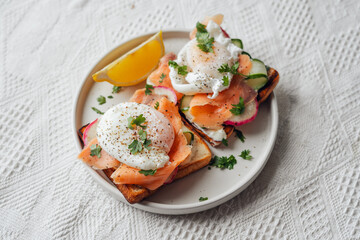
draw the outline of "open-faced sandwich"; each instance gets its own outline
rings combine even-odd
[[[196,130],[204,138],[213,146],[219,145],[223,139],[227,139],[232,134],[234,127],[248,123],[255,119],[258,109],[258,105],[268,97],[279,81],[279,76],[276,70],[268,67],[259,59],[253,59],[249,53],[243,51],[243,45],[241,39],[232,39],[220,25],[223,19],[221,14],[205,19],[202,23],[198,22],[195,29],[190,34],[190,40],[180,51],[177,56],[173,53],[166,54],[160,61],[160,65],[147,79],[148,84],[159,86],[164,86],[174,89],[179,99],[181,98],[179,107],[182,115]]]
[[[216,146],[232,134],[234,127],[250,122],[256,117],[259,103],[263,102],[270,94],[276,85],[279,79],[278,73],[273,69],[266,66],[260,60],[251,58],[249,54],[243,51],[243,46],[240,39],[231,39],[227,33],[220,27],[222,20],[222,15],[217,15],[197,24],[195,29],[190,33],[190,40],[181,50],[177,56],[173,53],[169,53],[162,57],[158,66],[148,77],[146,88],[137,90],[127,102],[116,105],[106,111],[103,116],[91,123],[84,126],[78,131],[84,147],[78,157],[95,169],[102,170],[111,179],[129,203],[136,203],[150,195],[162,186],[187,175],[209,164],[211,157],[211,151],[202,138],[206,139],[211,145]]]

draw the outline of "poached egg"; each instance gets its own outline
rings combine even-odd
[[[101,118],[97,127],[97,136],[100,146],[110,155],[126,165],[139,169],[147,170],[160,168],[170,161],[168,154],[172,146],[175,137],[173,127],[168,119],[164,115],[153,108],[147,105],[130,102],[126,102],[114,106],[107,111],[105,113]],[[144,148],[139,152],[132,154],[129,145],[135,140],[141,141],[139,135],[139,131],[140,127],[135,126],[131,130],[128,125],[129,123],[128,119],[131,117],[135,119],[142,114],[146,121],[141,125],[146,125],[147,139],[151,140],[151,144],[149,149]]]
[[[210,98],[215,98],[222,91],[228,88],[230,85],[233,74],[229,73],[230,72],[221,73],[217,70],[224,64],[228,64],[230,67],[235,64],[242,49],[233,44],[230,38],[226,38],[218,24],[210,20],[206,28],[207,32],[214,38],[213,48],[213,52],[204,52],[197,46],[198,44],[196,38],[190,41],[180,50],[176,63],[181,66],[187,66],[188,75],[184,76],[178,73],[177,69],[170,66],[170,72],[169,76],[172,84],[175,90],[187,95],[193,95],[197,93],[214,93]],[[226,76],[229,80],[229,84],[225,86],[224,85],[223,77]]]

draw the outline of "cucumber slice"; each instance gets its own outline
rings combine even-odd
[[[251,55],[248,53],[244,51],[243,50],[241,54],[247,55],[251,58],[249,59],[252,59]]]
[[[243,49],[243,44],[241,40],[239,39],[231,39],[231,42],[235,45],[242,49]]]
[[[246,83],[255,90],[257,90],[261,88],[266,84],[268,80],[267,71],[265,65],[261,60],[257,59],[252,59],[252,68],[248,76],[246,76]]]
[[[193,97],[193,95],[184,95],[181,100],[180,105],[180,110],[183,112],[185,112],[189,110],[190,102]]]
[[[183,132],[184,135],[187,141],[187,145],[192,145],[192,144],[194,140],[194,136],[193,132],[187,131],[188,132]]]

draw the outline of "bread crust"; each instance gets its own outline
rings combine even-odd
[[[204,147],[207,152],[202,158],[198,159],[193,159],[190,163],[183,167],[179,167],[179,169],[174,179],[175,180],[179,179],[188,175],[200,169],[209,164],[211,157],[211,152],[208,146],[199,135],[192,125],[188,124],[189,125],[183,124],[193,132],[194,132],[196,140],[200,146]],[[144,187],[138,185],[130,184],[115,184],[115,185],[129,203],[132,204],[137,203],[154,193],[157,190],[150,190]],[[110,180],[112,174],[116,169],[112,168],[110,169],[104,169],[103,171]]]

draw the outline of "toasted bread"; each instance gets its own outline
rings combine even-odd
[[[202,138],[198,135],[196,130],[189,124],[184,124],[186,128],[194,133],[194,140],[192,146],[192,152],[189,159],[185,165],[180,165],[177,173],[174,179],[176,180],[186,176],[193,172],[198,170],[209,164],[211,157],[211,152],[209,148]],[[132,184],[115,184],[118,189],[123,195],[128,202],[132,204],[138,202],[154,193],[157,190],[150,190],[141,186]],[[112,174],[116,169],[112,168],[103,170],[106,176],[110,179]]]
[[[259,103],[259,104],[263,102],[267,99],[274,89],[279,81],[279,76],[278,72],[274,69],[272,68],[268,68],[267,72],[268,76],[268,81],[266,85],[258,91],[258,94],[257,99]],[[217,141],[208,136],[205,132],[200,129],[190,122],[182,112],[180,111],[181,116],[183,121],[186,126],[192,126],[198,134],[213,146],[217,146],[222,143],[220,142],[222,141]],[[226,134],[227,138],[229,138],[233,132],[234,130],[234,126],[226,125],[224,125],[224,130]]]

